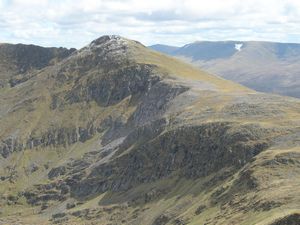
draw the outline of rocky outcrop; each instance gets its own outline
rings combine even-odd
[[[52,179],[59,176],[64,175],[66,172],[66,167],[64,166],[58,166],[60,167],[53,168],[49,171],[48,176],[49,179]]]
[[[30,191],[26,191],[20,194],[26,198],[28,204],[32,205],[39,206],[47,205],[48,202],[55,201],[62,201],[66,200],[68,196],[69,190],[68,186],[63,182],[59,182],[61,183],[53,183],[45,185],[39,185],[35,186],[35,189]]]
[[[227,123],[210,123],[205,125],[195,126],[181,127],[177,129],[164,132],[160,135],[145,140],[139,145],[135,145],[128,154],[123,155],[111,161],[107,164],[103,164],[95,168],[88,177],[71,187],[72,195],[76,197],[83,197],[104,192],[109,190],[114,191],[123,191],[142,183],[152,182],[162,178],[170,176],[174,172],[179,172],[183,177],[192,178],[203,177],[225,168],[232,168],[236,170],[244,165],[256,155],[268,147],[268,142],[245,133],[243,139],[239,138],[242,134],[235,138],[231,130],[235,124]],[[128,148],[130,141],[125,139],[123,147]],[[131,140],[131,134],[127,137]],[[136,144],[140,139],[136,139]],[[125,151],[120,148],[119,151]]]
[[[148,90],[156,83],[159,81],[159,77],[152,74],[153,68],[151,65],[141,65],[137,64],[137,65],[127,67],[119,70],[98,76],[91,79],[87,80],[87,83],[83,85],[79,83],[74,86],[72,90],[65,95],[65,101],[69,104],[80,102],[96,101],[99,105],[103,106],[107,106],[111,105],[116,104],[125,98],[131,96],[134,98],[138,98],[138,96],[142,95]]]
[[[0,154],[3,158],[7,158],[11,153],[16,151],[20,151],[24,149],[24,144],[19,142],[17,139],[13,138],[8,138],[4,140],[0,143]]]
[[[32,134],[24,141],[13,138],[9,138],[3,141],[0,145],[0,155],[5,158],[6,158],[13,152],[40,147],[53,146],[53,147],[58,146],[62,146],[66,147],[79,141],[84,142],[89,139],[97,132],[95,127],[91,123],[87,128],[81,127],[75,128],[65,128],[65,127],[54,129],[50,129],[45,133],[40,135]]]
[[[296,225],[300,224],[300,214],[298,213],[294,213],[279,219],[269,225]]]
[[[150,121],[156,120],[161,117],[162,117],[165,112],[167,108],[169,103],[177,96],[182,93],[188,90],[189,88],[181,85],[164,82],[159,82],[149,89],[149,91],[142,97],[141,101],[132,117],[132,119],[135,125],[141,125],[146,123]]]

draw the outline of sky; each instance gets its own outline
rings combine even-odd
[[[207,40],[213,41],[236,40],[242,41],[257,40],[300,43],[300,0],[0,0],[0,42],[34,44],[43,46],[68,47],[81,48],[100,36],[110,34],[116,34],[139,41],[146,45],[150,45],[159,43],[179,46],[196,41]]]

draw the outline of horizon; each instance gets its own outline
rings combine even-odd
[[[78,0],[29,0],[25,1],[19,0],[0,0],[0,42],[32,44],[49,47],[71,47],[80,48],[96,38],[105,34],[117,34],[141,42],[147,46],[158,44],[165,44],[175,46],[182,46],[188,43],[207,40],[212,41],[236,40],[243,41],[261,41],[287,43],[300,43],[300,2],[296,0],[279,0],[276,5],[272,0],[261,1],[257,0],[247,0],[243,1],[235,0],[222,1],[218,0],[212,0],[208,2],[203,0],[158,0],[150,1],[126,0],[122,1],[118,0],[88,0],[84,1]]]
[[[282,42],[263,40],[196,40],[189,43],[186,43],[182,45],[173,45],[169,44],[155,43],[148,45],[146,45],[147,44],[141,42],[141,44],[145,45],[147,47],[150,47],[158,45],[165,46],[180,48],[185,46],[186,45],[192,44],[200,42],[263,42],[268,43],[287,44],[293,44],[300,45],[300,41],[299,43],[293,42]],[[117,35],[115,34],[103,34],[87,43],[82,46],[77,48],[78,47],[66,46],[51,46],[41,45],[34,43],[28,43],[14,42],[16,43],[8,42],[0,42],[0,45],[5,44],[11,44],[16,45],[20,44],[25,45],[31,45],[48,48],[67,48],[69,49],[74,48],[77,50],[82,48],[86,46],[92,42],[94,40],[103,36],[112,35]],[[131,39],[124,36],[118,35],[116,36],[120,36],[124,38]],[[131,40],[139,41],[140,40],[132,39]]]

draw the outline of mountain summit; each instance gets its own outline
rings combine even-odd
[[[0,90],[0,184],[1,223],[8,224],[150,224],[154,225],[171,224],[262,224],[271,225],[299,222],[299,196],[300,152],[299,147],[300,103],[297,99],[259,93],[235,83],[202,71],[190,65],[147,48],[138,42],[114,35],[101,37],[79,50],[67,50],[67,54],[39,67],[34,67],[25,74],[15,69],[13,74],[5,74],[6,78],[18,76],[27,78],[11,86],[5,84]],[[7,52],[3,51],[0,63],[6,66]],[[17,67],[23,67],[23,61],[10,57]]]

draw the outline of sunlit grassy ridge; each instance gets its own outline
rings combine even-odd
[[[207,82],[208,83],[216,86],[219,91],[228,92],[244,92],[253,93],[254,91],[235,83],[216,76],[203,71],[193,66],[174,58],[149,49],[145,50],[143,46],[137,45],[135,44],[132,49],[132,53],[135,59],[140,63],[147,63],[157,65],[161,71],[171,76],[183,79],[189,79],[197,81]]]

